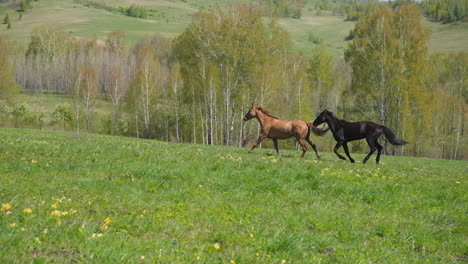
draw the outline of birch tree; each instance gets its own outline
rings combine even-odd
[[[0,100],[3,100],[10,104],[13,104],[16,96],[18,92],[19,86],[15,80],[15,69],[10,56],[10,45],[14,45],[4,37],[0,35],[0,66],[1,64],[0,71]]]
[[[386,7],[379,9],[373,13],[360,19],[353,32],[355,37],[346,51],[346,58],[353,70],[352,90],[356,95],[356,109],[360,111],[363,118],[376,120],[380,123],[388,126],[398,128],[397,132],[410,141],[412,136],[423,133],[428,124],[428,103],[429,98],[428,89],[430,81],[430,76],[427,66],[427,45],[429,38],[428,31],[423,29],[420,23],[421,18],[417,8],[413,5],[404,4],[398,7],[393,11]],[[417,139],[415,144],[408,146],[416,152],[420,151],[419,144],[424,144]],[[385,151],[387,151],[387,144],[385,143]],[[406,113],[402,114],[403,108]]]
[[[107,63],[108,71],[108,75],[107,90],[110,96],[112,102],[114,115],[113,122],[113,134],[115,135],[119,134],[119,124],[121,113],[122,104],[125,97],[127,85],[126,75],[124,72],[124,67],[126,63],[125,56],[125,48],[124,44],[125,34],[120,31],[109,32],[106,42],[107,54],[109,55]]]
[[[154,56],[153,51],[149,45],[145,45],[138,50],[137,51],[137,56],[139,63],[137,66],[137,72],[132,82],[129,92],[129,101],[135,114],[136,121],[136,125],[138,128],[138,119],[142,114],[144,129],[144,138],[151,138],[152,123],[153,112],[156,112],[156,98],[160,84],[161,79],[160,72],[160,64],[158,58]]]
[[[85,118],[85,127],[87,132],[91,131],[90,130],[90,122],[91,118],[96,106],[98,97],[99,96],[98,89],[98,78],[96,70],[93,66],[83,66],[79,68],[78,77],[77,83],[78,95],[80,99]]]

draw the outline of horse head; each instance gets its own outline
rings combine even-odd
[[[331,113],[332,112],[330,112],[326,109],[322,111],[317,118],[313,121],[313,125],[316,127],[321,124],[326,122],[327,118],[327,115]]]
[[[252,105],[248,112],[245,115],[243,119],[245,121],[247,121],[251,119],[256,117],[257,116],[257,112],[256,112],[258,107],[256,106],[252,103]]]

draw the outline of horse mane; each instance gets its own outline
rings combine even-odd
[[[346,121],[347,120],[341,119],[335,115],[335,113],[328,111],[327,111],[333,119],[335,119],[340,125],[344,125],[344,122],[348,122]]]
[[[280,120],[278,119],[280,118],[271,115],[265,108],[261,106],[257,106],[257,109],[261,111],[268,116],[272,118]]]

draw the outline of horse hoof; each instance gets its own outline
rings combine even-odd
[[[353,160],[349,161],[352,163],[355,163],[355,161]]]

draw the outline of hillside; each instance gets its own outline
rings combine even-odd
[[[4,263],[42,262],[123,263],[299,263],[467,263],[467,200],[466,194],[468,162],[384,156],[381,165],[341,162],[334,154],[324,153],[320,162],[309,152],[302,161],[298,151],[282,151],[280,156],[274,155],[274,150],[257,149],[251,155],[243,148],[182,144],[89,134],[42,132],[35,130],[0,129],[0,233],[0,260]],[[355,154],[361,161],[364,156]]]
[[[22,44],[28,43],[31,31],[41,25],[55,25],[57,29],[68,33],[73,36],[84,38],[96,38],[103,41],[109,31],[121,30],[126,33],[128,45],[132,45],[138,40],[146,36],[151,36],[157,33],[170,37],[176,36],[185,30],[190,21],[193,13],[201,9],[211,9],[217,7],[225,7],[229,0],[205,0],[201,1],[189,0],[147,0],[131,1],[127,0],[105,1],[94,1],[109,6],[116,7],[120,6],[127,7],[135,3],[144,7],[150,12],[147,19],[134,18],[81,4],[70,0],[41,0],[33,3],[33,7],[19,20],[18,13],[4,3],[0,3],[0,19],[4,19],[6,12],[10,15],[13,24],[12,29],[7,30],[5,25],[0,25],[0,33],[8,35]],[[347,45],[346,37],[354,26],[354,22],[345,21],[344,17],[327,14],[317,16],[310,3],[303,7],[302,19],[284,18],[280,19],[279,23],[290,32],[296,45],[296,50],[310,55],[313,45],[312,39],[323,41],[334,56],[341,57]],[[468,23],[442,24],[425,21],[425,25],[433,32],[429,47],[432,52],[440,50],[445,51],[452,51],[467,50],[468,44]],[[237,2],[246,2],[238,0]]]

